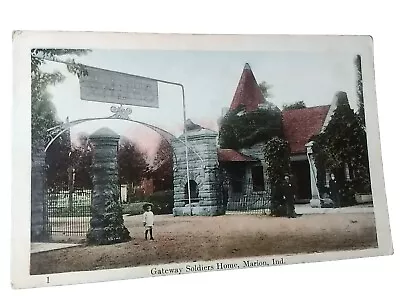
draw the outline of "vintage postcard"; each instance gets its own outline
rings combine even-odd
[[[13,33],[14,58],[12,285],[16,288],[36,287],[210,271],[238,269],[392,254],[393,250],[388,216],[381,158],[373,63],[373,40],[368,36],[202,35],[17,31]]]

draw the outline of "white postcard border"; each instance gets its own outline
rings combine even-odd
[[[13,112],[12,171],[12,252],[11,271],[12,285],[16,288],[38,287],[147,277],[151,276],[150,271],[153,266],[147,266],[118,269],[78,272],[44,275],[30,275],[30,214],[31,151],[30,142],[31,138],[30,127],[31,116],[30,107],[30,48],[87,48],[169,50],[204,50],[227,51],[339,51],[360,54],[363,59],[363,70],[364,92],[368,145],[377,236],[379,247],[373,249],[306,254],[257,257],[258,260],[270,260],[274,258],[284,258],[285,264],[289,264],[385,255],[392,254],[393,250],[384,184],[373,65],[373,45],[372,38],[368,36],[343,36],[237,35],[200,35],[166,34],[111,33],[89,32],[46,32],[18,31],[13,34],[14,92]],[[248,258],[204,262],[204,264],[213,264],[219,262],[239,263]],[[175,263],[164,266],[183,266],[190,263]]]

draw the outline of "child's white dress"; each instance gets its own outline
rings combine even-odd
[[[143,222],[145,223],[145,227],[149,229],[151,229],[153,227],[154,223],[154,215],[152,211],[145,211],[143,215]]]

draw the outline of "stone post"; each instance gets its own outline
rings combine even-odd
[[[93,198],[92,200],[90,228],[87,235],[87,242],[90,244],[103,245],[129,241],[131,239],[129,231],[124,225],[121,203],[119,201],[119,192],[117,155],[119,135],[107,128],[101,128],[89,137],[94,147],[94,153],[92,165]]]
[[[310,176],[311,176],[310,180],[311,188],[311,192],[312,198],[317,199],[321,198],[320,197],[317,185],[317,180],[316,175],[317,169],[316,169],[314,160],[312,156],[310,156],[309,166],[310,168]]]
[[[320,207],[323,205],[323,201],[320,196],[319,193],[317,185],[317,171],[314,160],[312,148],[313,142],[309,142],[309,143],[305,145],[307,150],[307,155],[309,163],[310,172],[310,176],[311,192],[312,199],[310,199],[310,203],[311,207]]]
[[[32,146],[31,173],[31,242],[41,242],[49,240],[48,225],[47,204],[45,200],[45,154],[43,145],[36,145]]]
[[[196,129],[187,130],[187,140],[190,147],[196,151],[190,150],[188,155],[190,174],[189,173],[190,180],[194,180],[198,184],[199,192],[198,199],[198,204],[188,207],[184,191],[187,183],[185,149],[185,145],[177,141],[172,145],[177,158],[174,164],[174,205],[173,212],[174,216],[192,215],[211,216],[220,215],[224,213],[224,204],[220,195],[220,184],[218,174],[218,161],[216,140],[218,134],[214,132],[200,127]]]

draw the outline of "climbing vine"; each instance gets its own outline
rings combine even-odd
[[[129,231],[124,225],[123,214],[122,207],[118,200],[119,196],[118,187],[114,181],[105,185],[101,193],[97,190],[94,190],[94,198],[100,197],[105,199],[104,214],[100,206],[92,206],[91,209],[92,216],[91,223],[91,228],[87,235],[87,240],[88,244],[92,244],[103,245],[129,241],[131,239]],[[93,225],[97,226],[101,223],[101,231],[97,228],[93,229]]]
[[[285,174],[289,173],[290,169],[290,154],[289,145],[287,141],[282,139],[278,137],[274,137],[267,142],[264,149],[264,155],[267,166],[266,171],[268,175],[269,182],[271,186],[271,215],[276,216],[282,216],[286,215],[286,205],[283,198],[282,183]]]
[[[316,163],[320,170],[327,169],[335,174],[340,186],[344,202],[350,203],[354,201],[353,197],[355,193],[370,193],[371,189],[369,167],[367,143],[366,133],[357,116],[349,105],[346,93],[340,91],[337,95],[338,99],[338,104],[336,109],[333,114],[329,123],[323,132],[313,138],[314,143],[313,148]],[[321,192],[325,184],[323,176],[318,176],[318,186]],[[345,169],[348,169],[350,180],[347,180]]]
[[[237,150],[250,147],[258,143],[266,143],[271,138],[275,136],[282,136],[281,111],[271,104],[266,106],[266,108],[260,108],[254,111],[249,112],[245,112],[243,106],[240,106],[236,109],[228,112],[222,120],[220,124],[219,143],[221,148],[233,149]]]
[[[105,205],[104,223],[105,225],[104,229],[105,233],[105,241],[108,243],[123,242],[128,241],[131,239],[128,231],[124,224],[122,209],[122,207],[119,202],[113,199],[106,202]]]

